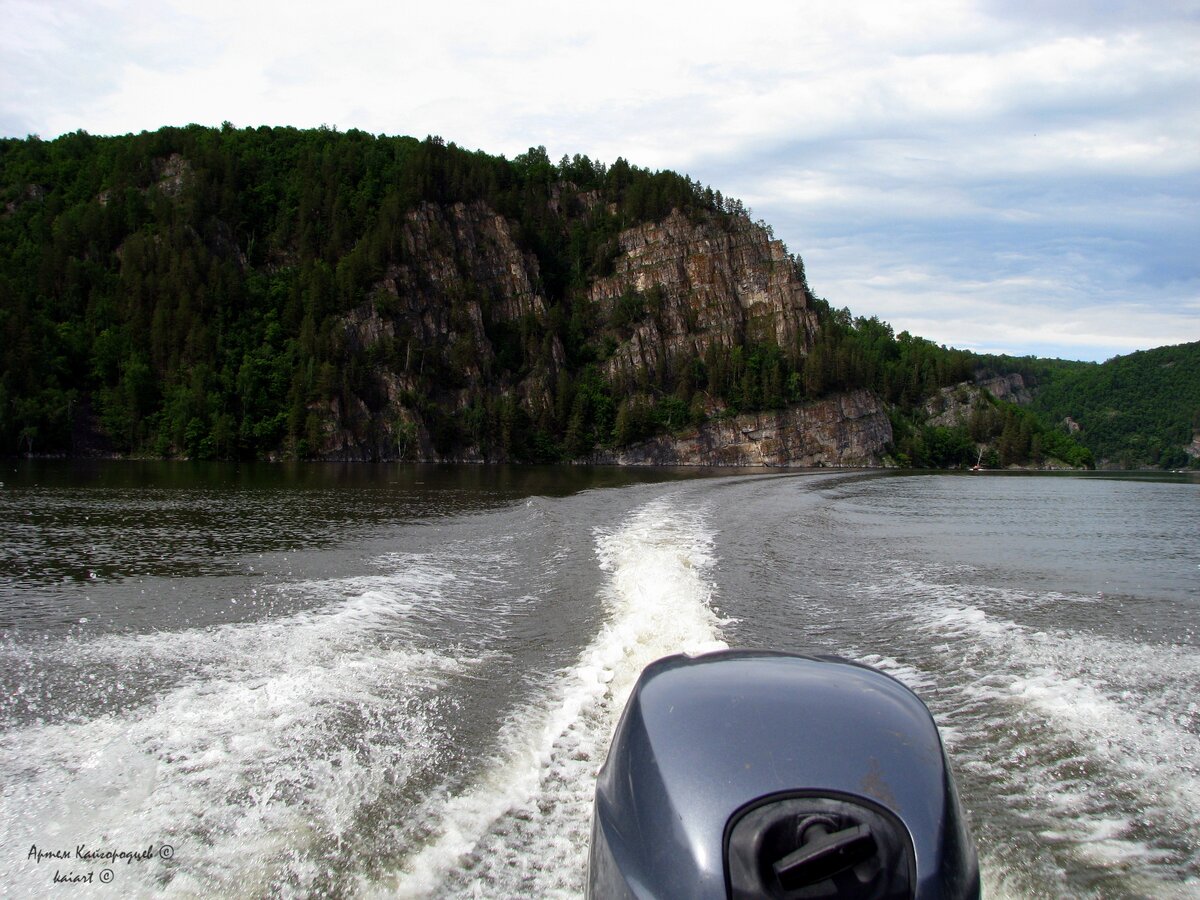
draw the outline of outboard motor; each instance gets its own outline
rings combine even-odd
[[[924,704],[900,682],[871,668],[835,658],[754,651],[725,651],[696,657],[670,656],[648,665],[632,691],[596,785],[587,895],[595,900],[634,898],[734,898],[856,898],[948,900],[979,898],[979,866],[936,726]]]

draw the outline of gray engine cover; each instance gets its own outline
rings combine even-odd
[[[730,894],[727,857],[729,833],[740,818],[774,800],[792,797],[831,797],[879,810],[888,821],[897,822],[895,839],[915,866],[910,896],[928,898],[977,897],[979,889],[978,866],[936,726],[924,704],[903,684],[875,669],[837,659],[758,651],[727,651],[696,657],[670,656],[647,666],[630,696],[597,782],[588,881],[589,896],[596,898],[727,898]],[[828,896],[784,891],[763,896]],[[867,892],[834,896],[894,896]]]

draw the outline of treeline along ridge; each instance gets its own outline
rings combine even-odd
[[[422,458],[550,461],[574,459],[739,412],[776,409],[859,387],[874,391],[893,408],[897,460],[920,466],[974,463],[976,440],[995,443],[1008,428],[1007,461],[1026,462],[1049,447],[1076,464],[1091,461],[1084,449],[1028,410],[996,403],[996,417],[946,430],[923,425],[919,405],[931,392],[971,379],[982,361],[832,307],[809,291],[800,259],[771,252],[771,231],[737,201],[677,173],[573,156],[554,163],[540,147],[510,160],[446,143],[326,129],[189,127],[112,138],[72,133],[54,140],[0,140],[0,341],[0,453],[87,454],[110,453],[199,458]],[[795,309],[752,310],[735,322],[669,283],[638,283],[623,267],[634,237],[652,226],[712,244],[734,260],[768,247],[747,264],[803,287]]]

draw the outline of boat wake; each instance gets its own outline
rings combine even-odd
[[[957,584],[909,571],[902,577],[903,585],[878,585],[878,594],[913,598],[893,612],[898,627],[916,630],[923,651],[904,662],[885,652],[856,648],[855,656],[896,676],[923,695],[937,717],[948,746],[977,807],[995,797],[989,820],[1003,822],[1018,796],[1026,808],[1021,827],[1036,834],[1042,872],[1029,884],[1026,863],[998,852],[1014,845],[986,825],[975,829],[982,848],[985,883],[997,895],[1036,893],[1052,879],[1078,884],[1086,869],[1098,896],[1135,886],[1156,897],[1195,896],[1184,884],[1200,885],[1200,847],[1179,837],[1200,828],[1200,709],[1193,694],[1200,679],[1200,658],[1192,648],[1141,643],[1021,623],[1009,615],[1040,604],[1073,602],[1069,596],[1021,595],[1008,589]]]
[[[713,533],[701,511],[681,509],[665,497],[640,508],[617,528],[595,531],[595,555],[607,577],[600,596],[606,613],[602,627],[572,667],[557,674],[543,699],[511,716],[500,737],[498,754],[479,780],[462,790],[434,799],[424,813],[435,823],[427,843],[407,859],[392,877],[361,886],[367,894],[403,896],[498,896],[579,897],[583,891],[595,774],[602,763],[615,723],[643,666],[673,652],[702,652],[725,647],[721,638],[722,620],[712,605],[713,588],[707,574],[712,562]]]
[[[172,854],[118,867],[113,882],[90,887],[114,896],[311,894],[337,879],[336,869],[347,867],[364,809],[402,795],[410,778],[435,766],[446,743],[446,682],[471,678],[484,656],[420,648],[412,622],[420,608],[452,605],[464,587],[449,555],[409,554],[389,559],[389,574],[287,586],[317,600],[314,608],[274,619],[171,632],[78,638],[46,646],[8,644],[3,652],[7,665],[24,673],[8,718],[23,718],[0,736],[1,844],[8,848],[73,849],[79,843],[123,852],[168,845]],[[6,885],[35,894],[47,889],[55,867],[43,861],[6,853]]]

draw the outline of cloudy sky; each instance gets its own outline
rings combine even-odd
[[[748,204],[805,263],[812,289],[833,303],[945,344],[984,351],[1099,360],[1136,350],[1200,339],[1200,0],[980,0],[976,2],[767,0],[668,2],[412,2],[212,0],[0,0],[0,135],[51,137],[81,128],[95,134],[119,134],[188,123],[356,127],[374,133],[442,136],[463,146],[512,156],[540,143],[555,157],[576,153],[686,173]]]

